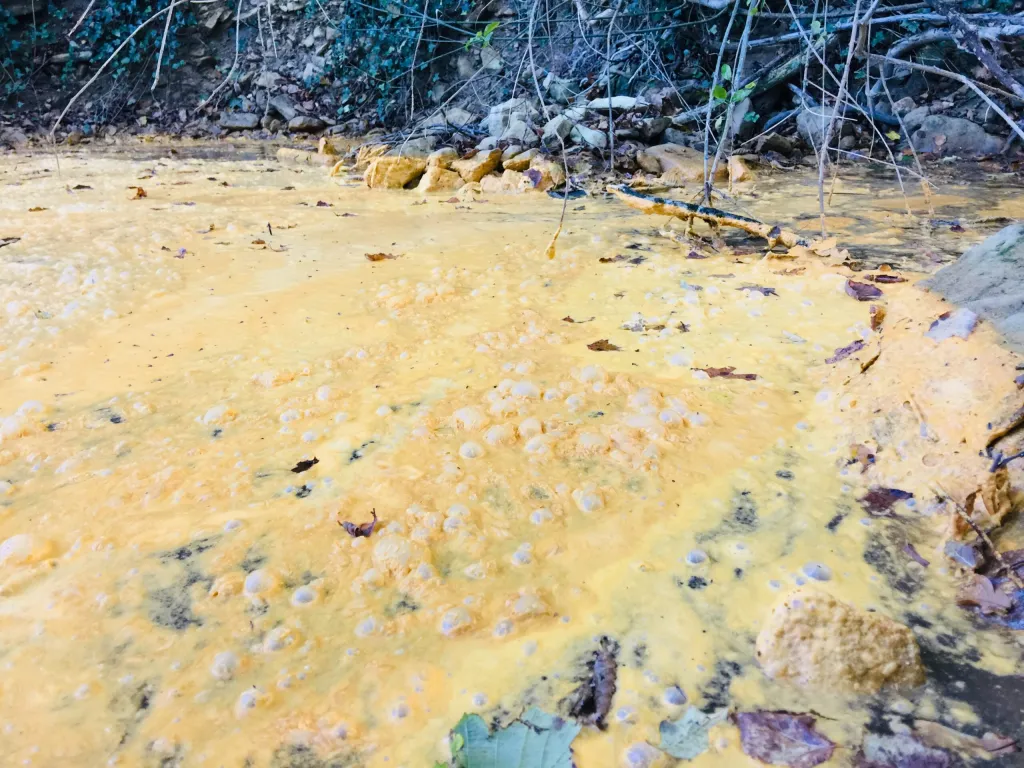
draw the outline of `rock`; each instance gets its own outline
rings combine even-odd
[[[428,194],[450,192],[459,189],[465,183],[459,174],[439,165],[430,165],[428,160],[428,165],[416,188],[419,193]]]
[[[827,593],[808,589],[800,589],[791,593],[776,605],[757,637],[756,652],[759,663],[770,678],[790,680],[807,687],[829,692],[871,694],[885,687],[908,688],[924,684],[925,674],[914,635],[909,628],[879,614],[860,610],[837,600]]]
[[[443,147],[430,153],[427,158],[427,163],[428,169],[435,167],[447,170],[450,169],[452,163],[458,159],[458,154],[454,148],[448,147]]]
[[[54,548],[53,543],[47,539],[42,539],[32,534],[23,533],[14,535],[0,543],[0,567],[7,565],[28,565],[48,558],[53,554]]]
[[[642,151],[637,154],[637,161],[643,169],[657,167],[659,171],[647,171],[651,173],[661,172],[663,180],[675,182],[704,182],[704,165],[703,154],[694,149],[674,144],[661,144]],[[720,163],[716,173],[716,180],[726,180],[730,174],[727,164]]]
[[[903,121],[904,125],[908,131],[912,132],[923,123],[925,119],[931,114],[931,108],[927,106],[921,106],[913,109],[903,116]]]
[[[389,145],[385,144],[364,144],[358,149],[353,167],[354,171],[361,172],[367,169],[372,161],[382,156],[389,151]]]
[[[287,126],[290,131],[309,133],[314,133],[322,131],[326,127],[326,123],[318,118],[309,116],[299,115],[289,120]]]
[[[570,133],[571,138],[578,143],[594,148],[603,149],[607,147],[608,138],[606,134],[599,130],[587,127],[583,125],[574,125]]]
[[[687,146],[690,142],[692,135],[673,126],[669,126],[663,133],[662,142],[668,144],[674,144],[682,146]]]
[[[774,152],[788,157],[795,150],[795,141],[790,137],[781,135],[777,133],[770,133],[757,140],[755,147],[758,153]]]
[[[610,108],[613,113],[620,113],[644,109],[650,105],[634,97],[626,96],[614,96],[610,98],[604,97],[591,100],[587,105],[587,109],[593,111],[608,112]]]
[[[967,250],[958,261],[943,268],[920,284],[950,301],[966,307],[991,322],[1003,335],[1011,348],[1018,352],[1024,352],[1024,222],[1019,222],[1008,226]]]
[[[275,118],[270,120],[268,125],[267,130],[272,133],[276,133],[284,129],[285,125],[281,120]]]
[[[476,146],[477,149],[482,150],[490,150],[495,148],[498,142],[498,138],[493,136],[488,136],[479,142]]]
[[[622,753],[620,761],[621,768],[666,768],[676,762],[669,755],[644,741],[639,741],[629,745]]]
[[[657,175],[661,174],[661,166],[660,161],[656,155],[651,154],[646,151],[640,151],[637,155],[637,162],[641,169],[648,174]]]
[[[562,163],[551,158],[542,156],[532,158],[529,169],[524,175],[531,179],[534,188],[543,191],[555,187],[560,187],[566,182],[566,175]],[[539,172],[539,178],[536,177]]]
[[[567,104],[569,100],[575,96],[577,92],[573,82],[569,79],[556,77],[553,72],[549,72],[542,84],[547,91],[551,99],[559,104]]]
[[[497,72],[501,70],[503,66],[502,58],[497,49],[491,46],[486,46],[480,49],[481,65],[483,69],[492,72]]]
[[[523,171],[530,167],[532,160],[539,155],[539,150],[535,148],[520,153],[509,159],[507,161],[503,160],[503,166],[506,170]]]
[[[529,100],[525,98],[515,98],[491,107],[485,122],[485,126],[490,137],[500,137],[515,118],[527,123],[537,117],[539,113]]]
[[[259,125],[259,116],[253,113],[237,112],[231,113],[222,113],[219,122],[219,126],[224,129],[229,131],[250,130],[257,128]]]
[[[918,108],[913,99],[909,96],[906,96],[892,103],[891,110],[893,114],[900,116],[904,116]]]
[[[503,150],[501,158],[501,163],[504,167],[505,162],[524,152],[525,148],[521,145],[511,144]]]
[[[268,103],[270,109],[277,113],[287,123],[298,116],[298,110],[286,94],[279,93],[270,99]]]
[[[335,156],[343,154],[340,142],[327,136],[324,136],[319,139],[318,146],[318,154],[325,155]]]
[[[655,117],[653,118],[646,118],[641,121],[639,125],[639,136],[641,140],[648,144],[655,143],[671,125],[671,120],[666,117]]]
[[[730,133],[734,141],[738,143],[742,142],[752,137],[755,129],[755,123],[746,118],[752,107],[749,97],[742,100],[734,106],[731,123],[731,129]]]
[[[513,119],[499,137],[499,141],[507,141],[516,142],[525,146],[535,146],[540,143],[537,135],[526,121],[518,119]]]
[[[1003,140],[986,132],[981,126],[966,119],[939,115],[928,115],[911,135],[910,139],[913,145],[918,151],[942,154],[974,156],[996,154],[1002,149]]]
[[[0,130],[0,143],[4,144],[12,148],[17,149],[26,147],[29,142],[28,136],[22,131],[16,128],[8,128]]]
[[[480,181],[486,175],[497,168],[501,158],[501,149],[496,149],[478,151],[473,157],[454,161],[450,167],[455,171],[467,182],[475,182]]]
[[[445,107],[424,120],[423,127],[442,127],[451,126],[460,128],[478,123],[478,117],[472,113],[457,107]]]
[[[418,180],[426,169],[427,162],[425,158],[383,156],[375,159],[370,163],[364,178],[367,186],[371,188],[394,189],[401,189]]]
[[[839,142],[839,150],[848,151],[852,150],[856,147],[857,141],[855,137],[851,135],[852,136],[843,136]]]
[[[390,156],[412,157],[425,158],[429,156],[434,149],[437,143],[437,138],[434,136],[426,136],[404,141],[388,150],[386,154]]]
[[[822,142],[824,132],[827,128],[831,113],[819,108],[807,108],[798,113],[796,121],[798,133],[806,144],[816,150]]]
[[[730,156],[728,160],[728,170],[730,183],[735,183],[749,181],[753,181],[755,177],[753,172],[742,158],[738,156]]]
[[[483,177],[480,181],[481,192],[488,194],[518,194],[533,186],[524,174],[516,171],[506,170],[501,175],[491,174]]]
[[[573,106],[565,109],[560,113],[574,123],[580,122],[582,120],[586,117],[586,108],[582,106]]]
[[[554,117],[545,124],[541,141],[546,147],[553,148],[560,148],[573,129],[574,122],[563,113]]]

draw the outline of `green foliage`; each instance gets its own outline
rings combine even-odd
[[[40,48],[52,45],[57,40],[57,33],[54,22],[62,17],[63,11],[56,9],[51,2],[46,12],[38,14],[41,20],[34,24],[30,20],[20,24],[12,12],[0,5],[0,100],[5,100],[26,89],[33,72],[33,61]]]
[[[70,51],[87,50],[92,53],[88,63],[96,67],[103,63],[134,30],[167,4],[143,0],[104,0],[96,4],[75,34]],[[165,22],[165,18],[161,16],[133,38],[129,44],[110,65],[112,77],[118,79],[152,60],[153,66],[160,47]],[[196,21],[184,4],[174,10],[162,67],[176,69],[184,63],[178,56],[180,43],[178,33]]]
[[[582,729],[579,725],[533,707],[519,719],[504,727],[491,732],[484,720],[475,714],[465,714],[451,733],[452,764],[458,768],[573,768],[571,743]]]

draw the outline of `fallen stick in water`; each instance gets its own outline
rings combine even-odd
[[[825,256],[838,255],[834,241],[809,241],[797,234],[747,217],[734,214],[711,207],[648,195],[636,191],[625,185],[610,185],[606,189],[630,207],[648,214],[672,216],[690,221],[697,218],[713,225],[737,228],[766,240],[770,250],[779,244],[789,249],[800,247],[806,248],[819,255]]]

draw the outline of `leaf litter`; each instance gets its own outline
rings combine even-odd
[[[601,638],[598,647],[586,664],[588,672],[579,686],[568,696],[569,714],[579,722],[605,730],[607,726],[605,719],[611,708],[613,698],[616,691],[618,643],[606,636]]]
[[[851,279],[846,281],[845,291],[848,295],[860,301],[869,301],[873,299],[881,297],[883,294],[881,290],[874,285],[867,283],[859,282]]]
[[[734,714],[734,719],[739,727],[742,751],[747,755],[768,764],[790,766],[794,768],[811,768],[830,759],[836,745],[815,729],[816,718],[807,714],[798,714],[782,711],[755,711]]]
[[[719,378],[736,379],[753,381],[758,378],[757,374],[749,373],[735,373],[735,367],[708,367],[706,368],[696,368],[692,369],[702,371],[707,374],[710,378]]]
[[[620,347],[612,343],[607,339],[600,339],[587,345],[589,350],[602,352],[603,351],[621,351]]]
[[[393,260],[398,258],[400,256],[388,253],[379,252],[377,253],[367,253],[365,256],[368,261],[373,262],[379,262],[387,260]]]
[[[572,743],[581,730],[580,725],[534,707],[506,726],[491,731],[486,722],[477,714],[465,714],[451,732],[450,743],[453,756],[452,764],[458,768],[573,768]]]

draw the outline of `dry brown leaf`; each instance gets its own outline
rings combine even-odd
[[[719,368],[713,367],[697,368],[693,370],[700,370],[704,372],[711,378],[723,378],[747,380],[752,381],[757,379],[757,375],[750,373],[734,373],[735,367],[723,367]]]
[[[982,530],[989,531],[1001,525],[1002,521],[1013,509],[1009,496],[1010,486],[1007,467],[1002,467],[988,475],[980,488],[967,496],[964,503],[965,514]],[[975,532],[972,526],[958,514],[952,518],[953,538],[962,541],[973,539]]]
[[[881,326],[885,318],[886,312],[885,308],[880,305],[874,304],[869,307],[870,322],[870,326],[873,331],[877,331]]]
[[[143,199],[148,197],[146,190],[140,186],[131,186],[127,188],[134,190],[134,194],[132,199]]]
[[[607,339],[601,339],[587,345],[589,350],[596,351],[620,351],[621,348],[611,342]]]
[[[380,252],[378,253],[368,253],[365,255],[366,259],[372,262],[380,262],[380,261],[397,259],[398,255]]]
[[[991,733],[987,733],[980,738],[963,733],[936,722],[928,720],[914,720],[914,732],[921,742],[932,747],[967,753],[975,758],[988,759],[994,755],[1007,754],[1018,751],[1016,740]]]
[[[957,604],[963,606],[977,607],[982,614],[1004,613],[1013,607],[1013,601],[1010,596],[994,587],[992,581],[986,577],[979,574],[972,574],[969,582],[962,586],[957,595]]]
[[[39,212],[48,210],[47,208],[38,206],[36,206],[29,209],[27,210],[30,212]]]

